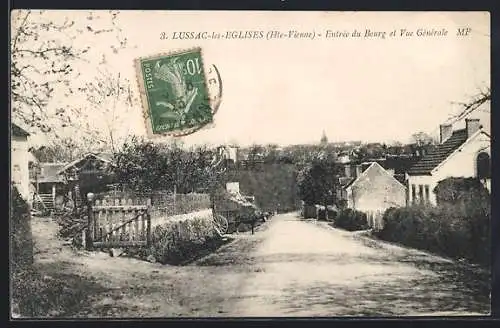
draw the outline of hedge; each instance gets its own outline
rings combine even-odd
[[[348,208],[340,211],[340,213],[335,217],[333,221],[335,226],[347,230],[352,231],[361,230],[365,230],[369,228],[368,224],[367,215],[362,212]]]
[[[205,214],[198,214],[194,216],[187,215],[185,219],[170,221],[155,227],[152,234],[152,244],[143,255],[148,256],[153,256],[156,261],[165,264],[182,264],[198,257],[205,252],[217,247],[221,244],[221,239],[214,228],[212,214],[209,213]]]
[[[489,268],[491,251],[490,242],[491,202],[489,193],[479,180],[474,178],[449,178],[439,182],[435,190],[438,201],[438,207],[433,207],[420,205],[397,209],[393,208],[388,209],[383,216],[384,226],[382,230],[376,233],[379,238],[404,244],[413,247],[426,250],[454,258],[462,258]]]
[[[390,208],[385,212],[383,217],[384,225],[382,230],[375,233],[379,238],[390,241],[398,242],[408,246],[433,252],[454,258],[463,258],[482,265],[489,266],[490,258],[490,243],[489,239],[490,215],[477,212],[471,215],[467,215],[470,209],[464,210],[450,206],[432,207],[413,206],[405,208]]]

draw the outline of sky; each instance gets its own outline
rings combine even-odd
[[[411,134],[420,131],[437,134],[438,126],[460,110],[459,102],[465,102],[482,88],[490,86],[490,19],[488,13],[460,12],[437,13],[358,12],[208,12],[122,11],[118,16],[118,23],[128,40],[128,48],[115,55],[107,46],[115,40],[113,35],[75,39],[75,45],[91,45],[96,60],[105,54],[108,62],[106,69],[118,72],[132,81],[134,90],[138,91],[134,66],[134,58],[201,46],[205,63],[216,65],[220,72],[223,86],[223,98],[213,126],[183,138],[184,142],[190,144],[236,142],[243,145],[258,143],[296,144],[318,142],[324,131],[330,141],[409,141]],[[278,30],[286,33],[290,30],[320,33],[324,36],[313,39],[290,39],[172,40],[172,32],[220,32],[239,31],[263,31]],[[141,103],[125,113],[121,130],[125,133],[145,134]],[[400,29],[415,31],[419,29],[444,29],[449,30],[446,37],[399,37]],[[43,14],[53,20],[69,19],[84,22],[89,13],[82,11],[51,11]],[[355,30],[362,32],[359,38],[324,38],[326,30],[348,32]],[[96,70],[88,63],[78,67],[82,79],[91,79]],[[373,31],[386,31],[386,37],[364,38],[366,29]],[[484,125],[489,125],[489,112],[480,110],[472,115],[480,115]],[[458,27],[471,27],[471,33],[465,37],[456,36]],[[80,101],[56,96],[53,102]],[[387,33],[397,30],[397,37],[390,38]],[[168,40],[159,39],[162,32],[169,36]],[[99,119],[94,119],[91,124],[98,124]]]

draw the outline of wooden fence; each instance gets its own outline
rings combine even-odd
[[[378,210],[380,211],[367,211],[365,212],[367,216],[368,226],[372,229],[376,231],[379,231],[383,229],[383,217],[384,211]]]
[[[103,199],[90,200],[89,213],[89,223],[87,233],[87,238],[88,248],[111,248],[144,246],[149,245],[151,237],[151,216],[149,212],[151,207],[150,200],[141,200],[129,198],[117,198],[113,199],[105,198]]]
[[[161,216],[170,216],[189,213],[211,208],[211,203],[209,194],[200,193],[180,194],[174,194],[170,192],[158,191],[149,193],[127,192],[110,192],[101,194],[102,199],[125,198],[130,198],[136,200],[140,203],[144,203],[148,200],[150,200],[150,214],[153,218]]]

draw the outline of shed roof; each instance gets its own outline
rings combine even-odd
[[[13,136],[17,136],[26,137],[30,135],[27,131],[22,128],[14,123],[12,123],[11,126],[11,132]]]
[[[69,163],[68,163],[59,170],[58,173],[62,173],[72,167],[73,167],[81,162],[86,160],[92,157],[107,163],[111,164],[112,160],[112,154],[104,153],[88,153],[80,158]]]

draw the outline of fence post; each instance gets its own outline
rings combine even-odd
[[[94,233],[95,235],[94,223],[93,206],[94,194],[92,193],[88,193],[87,196],[88,217],[88,221],[86,237],[86,249],[90,251],[93,247]]]
[[[152,209],[151,203],[151,199],[148,199],[147,202],[147,212],[146,217],[147,223],[146,236],[146,240],[147,246],[150,246],[151,244],[151,207]]]
[[[177,214],[176,209],[176,202],[177,188],[175,183],[174,187],[173,196],[173,212],[175,216]]]

